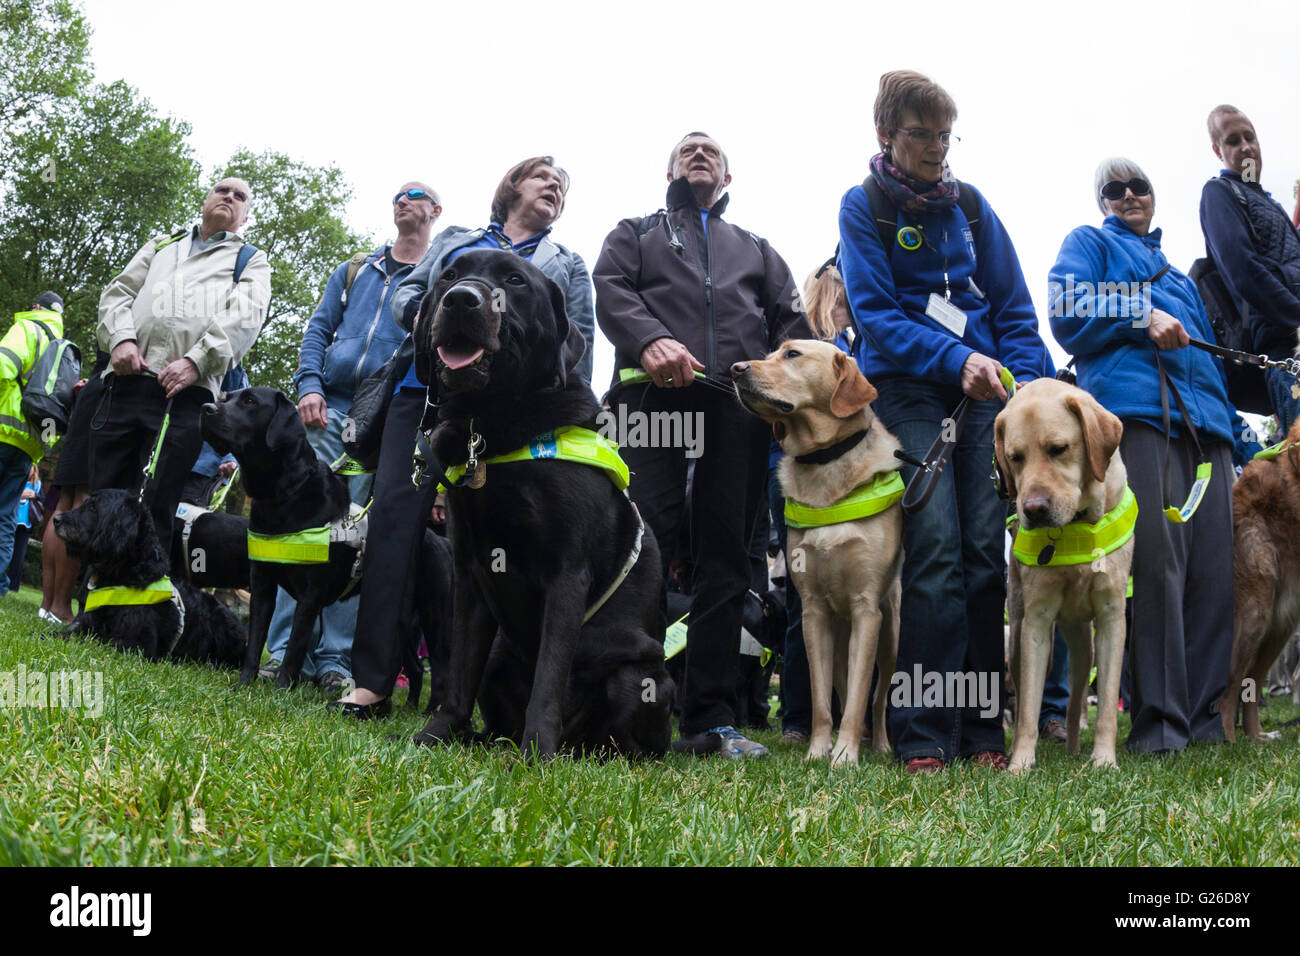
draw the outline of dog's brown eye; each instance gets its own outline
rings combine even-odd
[[[1058,457],[1063,454],[1068,450],[1068,445],[1061,444],[1063,445],[1054,445],[1049,448],[1049,454],[1053,457]]]
[[[1009,456],[1009,461],[1014,464],[1019,464],[1023,463],[1024,459],[1024,455],[1020,453],[1016,453]]]
[[[789,349],[785,354],[785,358],[791,358],[798,357],[802,355],[802,353],[794,349]]]
[[[524,285],[526,280],[518,273],[511,273],[506,280],[508,284],[515,285]]]

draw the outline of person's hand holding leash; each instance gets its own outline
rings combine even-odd
[[[146,367],[135,340],[125,340],[114,347],[110,356],[110,363],[115,374],[122,376],[140,374]]]
[[[961,369],[961,386],[964,393],[975,401],[985,401],[995,397],[1004,402],[1008,400],[1006,390],[1000,380],[1002,365],[995,360],[978,352],[973,352],[966,360]]]
[[[1180,321],[1168,313],[1156,308],[1152,308],[1149,315],[1148,337],[1162,350],[1166,350],[1187,347],[1190,341],[1188,334]]]
[[[189,358],[181,358],[168,364],[158,378],[159,385],[165,389],[167,398],[171,398],[198,379],[198,370],[194,363]]]
[[[319,393],[311,393],[302,397],[297,406],[300,417],[305,426],[323,429],[327,426],[328,421],[327,406],[323,396]]]
[[[234,474],[238,467],[237,461],[224,461],[219,464],[219,474],[224,478],[228,479]]]
[[[643,349],[640,359],[642,366],[656,386],[663,388],[678,388],[687,387],[693,384],[695,371],[704,371],[705,367],[682,343],[669,337],[663,337],[653,341]]]

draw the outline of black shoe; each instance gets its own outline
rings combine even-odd
[[[380,719],[388,716],[391,711],[391,698],[385,698],[373,704],[362,704],[337,700],[329,701],[326,705],[327,711],[334,712],[359,720]]]
[[[699,734],[689,735],[681,735],[678,739],[671,742],[670,747],[671,752],[687,754],[697,756],[706,756],[722,751],[722,738],[717,734],[704,732]]]

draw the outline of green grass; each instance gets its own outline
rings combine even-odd
[[[1294,727],[1273,745],[1199,746],[1169,759],[1121,757],[1118,771],[1098,771],[1047,742],[1039,746],[1039,766],[1022,778],[966,767],[914,779],[881,755],[840,771],[803,760],[803,747],[782,747],[774,734],[757,735],[775,749],[773,759],[747,764],[680,757],[641,763],[561,758],[541,766],[522,762],[506,748],[420,750],[386,735],[408,736],[423,724],[416,714],[363,725],[328,716],[314,688],[279,694],[264,685],[234,692],[234,673],[192,666],[151,664],[85,640],[58,638],[39,627],[30,604],[0,601],[0,672],[43,670],[103,671],[107,704],[98,718],[73,710],[24,707],[0,712],[0,865],[322,864],[895,864],[1238,865],[1300,863],[1300,821],[1295,812],[1300,763]],[[1295,716],[1298,709],[1275,699],[1264,712],[1266,728]]]

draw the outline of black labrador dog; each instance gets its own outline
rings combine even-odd
[[[562,290],[524,259],[506,252],[473,250],[462,254],[442,273],[422,305],[415,334],[417,371],[428,384],[436,375],[437,413],[429,439],[437,472],[467,463],[472,441],[481,460],[474,480],[447,483],[448,526],[455,562],[452,641],[446,691],[441,708],[414,739],[421,745],[472,739],[472,714],[477,695],[488,735],[512,738],[525,754],[547,757],[564,748],[658,756],[668,748],[673,684],[664,666],[659,598],[661,575],[657,545],[628,498],[602,469],[567,459],[482,463],[546,439],[546,433],[569,425],[595,429],[599,410],[589,388],[572,372],[584,349],[582,335],[568,322]],[[583,619],[619,579],[640,541],[640,551],[625,577],[587,621]]]
[[[340,521],[348,515],[350,500],[346,486],[317,456],[309,442],[296,408],[279,390],[253,386],[231,394],[224,402],[203,406],[201,431],[205,440],[220,453],[232,453],[238,461],[250,502],[249,531],[261,535],[290,535]],[[342,540],[328,543],[328,561],[316,563],[280,563],[263,560],[250,560],[250,610],[248,647],[239,681],[246,685],[256,677],[276,602],[277,587],[282,586],[297,602],[289,640],[276,685],[282,688],[296,685],[321,609],[339,599],[352,581],[357,549]]]
[[[199,588],[248,588],[250,581],[250,565],[247,548],[248,518],[219,511],[208,511],[187,503],[181,503],[173,523],[170,562],[172,576]]]
[[[184,615],[170,596],[155,603],[118,603],[121,599],[133,600],[169,573],[169,561],[158,540],[149,510],[130,492],[108,489],[91,493],[79,508],[54,516],[55,531],[72,555],[86,563],[90,588],[85,605],[76,620],[76,630],[93,635],[120,650],[137,650],[150,660],[176,659],[211,663],[233,667],[242,662],[247,644],[244,630],[234,616],[210,595],[172,577],[171,588],[183,605]]]

